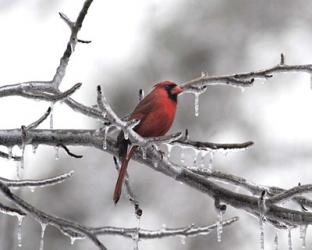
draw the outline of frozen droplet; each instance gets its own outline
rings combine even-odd
[[[260,216],[259,221],[260,237],[260,249],[263,250],[264,250],[264,231],[263,218],[264,217]]]
[[[178,237],[180,237],[180,241],[182,245],[185,245],[186,243],[186,236],[182,235],[180,236]]]
[[[25,217],[21,215],[17,215],[18,222],[17,233],[18,247],[22,247],[22,223],[24,218]]]
[[[300,231],[300,237],[302,244],[302,248],[306,248],[306,237],[307,225],[300,225],[299,229]]]
[[[194,94],[194,101],[195,115],[197,118],[199,115],[199,95],[201,95],[197,92],[192,93]]]
[[[32,193],[34,192],[36,187],[34,186],[30,186],[29,188]]]
[[[158,168],[158,161],[153,161],[153,164],[154,168]]]
[[[54,127],[54,120],[53,113],[54,107],[54,103],[51,103],[50,108],[51,109],[50,114],[50,129],[52,130]]]
[[[278,250],[278,235],[276,232],[274,239],[274,250]]]
[[[288,249],[291,250],[292,250],[292,241],[291,232],[291,228],[288,228]]]
[[[44,248],[44,238],[45,230],[47,226],[48,225],[44,223],[40,223],[41,227],[41,231],[40,242],[40,246],[39,250],[43,250]]]
[[[223,218],[223,211],[220,210],[218,214],[217,230],[217,241],[220,242],[222,241],[223,226],[222,222]]]
[[[106,150],[107,148],[107,137],[108,131],[110,127],[111,126],[106,126],[104,130],[103,139],[103,150]]]
[[[8,158],[9,160],[12,159],[13,153],[12,154],[13,148],[14,147],[9,147],[7,148],[8,152]]]
[[[59,154],[59,147],[57,146],[54,147],[55,153],[55,160],[59,160],[60,159]]]
[[[38,148],[38,144],[33,144],[32,147],[32,153],[35,154],[36,154],[36,152]]]
[[[174,146],[169,143],[166,143],[167,149],[167,158],[170,159],[172,148]]]
[[[243,94],[245,91],[245,87],[242,87],[241,85],[240,89]]]
[[[167,225],[166,224],[162,224],[162,229],[166,229],[167,227]]]
[[[208,74],[205,72],[201,72],[201,77],[206,77]]]

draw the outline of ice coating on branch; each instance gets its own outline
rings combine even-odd
[[[222,241],[223,225],[222,223],[223,219],[223,211],[220,210],[218,214],[217,230],[217,241],[220,242]]]
[[[299,229],[300,231],[300,237],[302,244],[302,248],[306,248],[306,237],[307,225],[300,225]]]
[[[259,221],[260,237],[260,249],[263,250],[264,250],[264,231],[263,218],[264,217],[260,216]]]
[[[278,235],[276,232],[274,239],[274,250],[278,250]]]
[[[292,241],[291,232],[291,228],[288,228],[288,250],[292,250]]]
[[[48,224],[42,223],[40,223],[41,227],[41,232],[40,241],[40,245],[39,250],[43,250],[44,248],[44,236],[47,225]]]
[[[17,215],[18,222],[17,231],[17,235],[18,247],[22,247],[22,223],[24,218],[25,217],[21,215]]]
[[[111,126],[105,126],[104,130],[103,139],[103,150],[106,150],[107,148],[107,139],[108,131],[110,127]]]

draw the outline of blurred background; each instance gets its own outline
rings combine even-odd
[[[61,86],[64,91],[79,81],[84,84],[72,97],[88,106],[96,103],[96,86],[101,83],[107,98],[116,112],[122,116],[132,111],[138,100],[138,91],[142,87],[147,93],[155,83],[168,79],[180,83],[200,76],[201,72],[216,75],[244,72],[271,67],[279,62],[280,53],[284,53],[288,64],[302,64],[311,63],[312,50],[311,15],[312,2],[307,0],[273,0],[269,1],[245,0],[200,0],[196,1],[176,0],[99,1],[95,0],[90,9],[79,38],[93,41],[90,45],[78,44],[69,64],[66,76]],[[257,80],[254,87],[245,90],[224,86],[211,86],[200,98],[199,118],[194,116],[194,95],[183,95],[180,99],[176,121],[171,131],[181,131],[188,128],[192,139],[219,142],[237,143],[252,140],[256,144],[246,151],[215,155],[213,165],[215,169],[241,176],[260,185],[271,185],[288,188],[301,184],[311,183],[312,120],[311,116],[312,94],[309,74],[278,74],[266,81]],[[85,157],[80,160],[71,158],[60,150],[60,160],[55,160],[55,149],[41,145],[33,155],[31,147],[26,148],[24,178],[44,178],[74,170],[75,175],[64,183],[32,192],[28,188],[18,191],[27,201],[46,212],[92,226],[114,226],[135,227],[137,223],[132,207],[124,195],[117,207],[112,204],[112,193],[117,175],[111,156],[96,149],[76,147],[70,150]],[[76,18],[84,0],[0,0],[0,85],[32,80],[51,80],[68,40],[69,30],[59,17],[57,12],[62,11],[72,19]],[[204,225],[216,222],[217,216],[212,199],[190,188],[138,164],[131,161],[129,170],[132,186],[143,208],[142,227],[149,229],[158,229],[165,225],[169,227],[178,227],[192,224]],[[156,240],[139,241],[139,248],[147,250],[165,249],[255,249],[260,247],[258,220],[246,213],[229,207],[224,217],[240,216],[240,221],[224,229],[221,243],[217,242],[216,232],[203,236],[186,238],[184,245],[178,237]],[[0,98],[1,129],[16,128],[34,121],[44,113],[50,103],[32,101],[17,97]],[[56,104],[54,110],[54,128],[98,128],[100,124],[96,121],[74,112],[62,104]],[[95,249],[88,240],[78,241],[71,245],[70,239],[52,227],[48,227],[45,236],[45,250],[64,249]],[[0,214],[0,249],[6,250],[17,249],[16,218]],[[40,225],[28,216],[23,223],[23,249],[39,249]],[[271,225],[265,224],[265,249],[272,249],[275,232],[279,237],[280,245],[285,248],[287,244],[287,232],[274,229]],[[134,245],[131,239],[126,239],[115,236],[105,236],[101,239],[108,249],[132,249]],[[16,178],[15,162],[1,160],[0,173],[3,177]],[[300,249],[299,230],[295,229],[292,234],[294,249]],[[186,150],[187,164],[192,165],[194,151]],[[181,149],[175,147],[172,160],[178,160]],[[307,247],[312,246],[311,237],[307,237]],[[49,128],[48,120],[39,127]],[[13,147],[13,153],[20,154],[20,149]]]

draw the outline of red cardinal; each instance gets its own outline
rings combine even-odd
[[[177,96],[184,90],[176,84],[170,81],[165,81],[155,85],[153,90],[138,104],[130,116],[129,120],[133,119],[140,120],[140,122],[133,130],[143,137],[156,137],[165,135],[171,127],[175,117],[177,102]],[[113,199],[116,205],[120,197],[123,184],[127,169],[128,163],[132,156],[136,147],[138,146],[129,146],[129,140],[125,140],[122,130],[118,136],[119,154],[122,162],[115,188]]]

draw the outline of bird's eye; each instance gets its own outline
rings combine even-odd
[[[165,87],[166,90],[170,90],[172,88],[168,85],[166,86]]]

